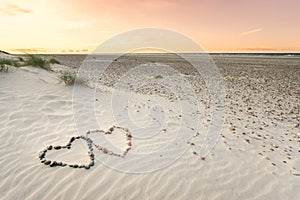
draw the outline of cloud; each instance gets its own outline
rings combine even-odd
[[[14,48],[16,49],[11,49],[11,51],[22,53],[40,53],[42,52],[45,53],[50,51],[44,48]]]
[[[256,28],[258,29],[255,29],[248,31],[240,33],[241,37],[242,36],[253,34],[259,32],[263,31],[262,30],[261,28]]]
[[[91,51],[88,49],[65,49],[61,50],[61,53],[88,53]]]
[[[4,7],[0,8],[0,14],[4,15],[15,16],[13,15],[24,14],[28,14],[32,12],[32,10],[26,9],[19,6],[15,4],[6,3]]]

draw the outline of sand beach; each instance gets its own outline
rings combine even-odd
[[[203,159],[199,153],[211,121],[209,92],[199,77],[189,68],[173,57],[140,54],[122,57],[112,62],[97,86],[97,91],[92,85],[86,84],[73,86],[64,84],[58,77],[61,71],[77,71],[86,57],[82,55],[40,55],[46,59],[54,58],[61,64],[50,64],[51,71],[32,66],[16,67],[8,66],[8,72],[0,72],[0,159],[0,189],[1,199],[296,199],[300,199],[300,101],[300,57],[213,56],[212,59],[222,75],[226,92],[225,100],[226,106],[224,120],[220,134],[212,151]],[[199,102],[198,112],[187,111],[186,121],[181,117],[182,111],[179,106],[180,101],[189,100],[170,92],[160,84],[148,84],[132,92],[130,85],[136,80],[142,79],[149,83],[153,80],[163,80],[169,77],[182,77],[190,82]],[[137,71],[138,76],[134,74],[116,88],[124,69],[142,64],[151,65],[151,72],[147,72],[147,77],[142,76],[143,71]],[[8,55],[1,53],[1,58],[19,60],[20,55]],[[177,71],[159,71],[162,65],[171,65]],[[92,144],[85,137],[85,132],[101,128],[103,132],[90,132],[87,138],[91,138]],[[80,98],[87,105],[75,107]],[[94,117],[85,109],[90,107],[94,112]],[[117,125],[124,126],[129,130],[117,129]],[[74,91],[83,96],[74,98]],[[111,58],[101,56],[98,60]],[[98,121],[95,127],[94,118]],[[182,133],[190,133],[189,137]],[[123,96],[130,96],[123,100]]]

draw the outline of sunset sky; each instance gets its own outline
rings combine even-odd
[[[300,52],[300,0],[294,0],[176,0],[0,0],[0,50],[16,53],[21,53],[33,51],[40,53],[89,53],[104,41],[117,34],[134,29],[147,27],[164,28],[176,31],[191,38],[209,52]]]

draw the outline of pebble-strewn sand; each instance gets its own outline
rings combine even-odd
[[[160,74],[162,79],[168,76],[186,78],[190,81],[200,103],[200,112],[190,112],[188,119],[193,120],[200,117],[199,130],[190,138],[183,136],[174,142],[172,148],[150,158],[156,164],[167,158],[171,158],[173,152],[182,147],[187,148],[186,152],[168,167],[149,173],[128,173],[113,169],[101,162],[111,162],[130,171],[132,169],[140,170],[143,165],[135,161],[134,153],[146,153],[156,150],[170,142],[179,126],[183,126],[187,131],[197,129],[181,122],[179,103],[180,99],[163,87],[155,85],[145,86],[132,95],[130,104],[119,109],[130,112],[130,118],[123,119],[120,123],[126,124],[133,120],[145,126],[151,121],[151,127],[143,130],[143,135],[136,129],[127,126],[132,133],[132,148],[124,158],[117,158],[94,149],[95,163],[90,169],[67,167],[50,167],[40,163],[39,152],[50,145],[66,145],[72,136],[79,135],[74,119],[73,111],[72,86],[66,86],[57,79],[58,72],[50,72],[35,67],[11,68],[8,73],[0,73],[0,195],[2,199],[296,199],[300,199],[300,101],[300,58],[266,57],[234,57],[218,56],[213,58],[224,79],[226,90],[226,113],[225,120],[219,141],[212,152],[203,161],[199,156],[199,149],[205,138],[206,129],[211,121],[208,91],[200,77],[195,77],[194,71],[178,58],[170,57],[153,57],[139,55],[139,57],[121,57],[112,63],[95,94],[93,101],[96,116],[103,129],[110,128],[119,113],[113,113],[110,104],[112,91],[111,89],[131,66],[145,63],[155,68],[152,76],[143,77],[146,83],[154,80],[156,75]],[[61,161],[71,164],[84,164],[90,162],[87,144],[77,140],[72,143],[72,148],[46,152],[47,159]],[[117,132],[107,136],[115,146],[108,146],[109,150],[119,153],[128,146],[124,134]],[[54,57],[63,64],[72,63],[71,68],[75,69],[85,57],[48,55],[47,58]],[[88,126],[90,119],[83,108],[77,111],[84,130],[96,128]],[[182,73],[160,72],[156,70],[163,63],[171,66]],[[102,140],[101,136],[91,133],[91,139],[104,146],[110,145]],[[55,71],[65,70],[69,67],[58,65],[51,65]],[[82,92],[84,100],[84,91],[93,91],[93,89],[83,86],[77,89]],[[151,139],[141,139],[136,136],[147,136],[156,133]],[[160,116],[166,117],[163,121]]]

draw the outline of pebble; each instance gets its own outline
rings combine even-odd
[[[61,149],[61,146],[54,146],[54,149],[57,150]]]
[[[70,146],[71,144],[75,139],[75,137],[71,137],[69,144]]]
[[[50,167],[55,167],[57,164],[56,160],[55,162],[54,160],[50,165]]]
[[[94,161],[92,161],[94,160],[90,161],[89,166],[94,166]]]
[[[51,161],[45,161],[44,164],[47,165],[51,164]]]

